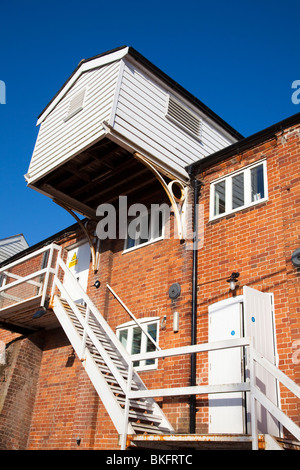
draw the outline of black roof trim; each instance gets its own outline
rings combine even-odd
[[[195,175],[207,168],[224,160],[258,145],[269,139],[274,138],[277,133],[284,130],[284,129],[300,123],[300,112],[299,112],[275,124],[237,142],[202,159],[201,159],[185,168],[189,175]]]
[[[179,93],[192,103],[233,137],[239,140],[245,138],[243,136],[197,98],[176,82],[132,47],[130,46],[121,46],[90,58],[81,60],[77,67],[44,109],[39,115],[39,119],[42,115],[77,71],[83,63],[86,63],[93,60],[118,51],[128,47],[128,54],[137,61],[139,62],[170,87]]]
[[[191,102],[197,107],[204,113],[218,124],[231,135],[235,138],[239,140],[245,137],[242,135],[232,127],[225,121],[202,102],[197,98],[176,82],[171,78],[132,47],[129,47],[129,53],[133,58],[141,63],[155,75],[170,87],[182,95]]]

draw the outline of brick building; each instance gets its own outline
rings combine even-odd
[[[275,446],[285,438],[299,440],[299,258],[299,174],[300,114],[296,115],[245,139],[199,101],[131,48],[121,48],[82,62],[39,117],[40,130],[26,179],[30,187],[47,195],[74,215],[76,224],[1,263],[0,314],[1,366],[0,449],[116,449],[135,446],[183,449],[187,445],[197,448],[221,448],[229,443],[241,447],[257,446],[256,428],[260,447]],[[255,367],[249,354],[248,336],[258,352]],[[131,392],[126,388],[132,362],[134,370]],[[261,355],[268,364],[267,370],[258,362]]]

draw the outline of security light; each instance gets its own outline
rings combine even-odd
[[[234,291],[236,287],[236,284],[238,281],[237,277],[238,278],[240,274],[237,272],[233,272],[230,277],[230,278],[226,281],[230,283],[230,290]]]

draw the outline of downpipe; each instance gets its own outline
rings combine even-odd
[[[193,193],[194,196],[193,201],[193,248],[192,271],[192,307],[191,330],[191,345],[196,345],[197,341],[197,274],[198,252],[198,209],[197,211],[199,197],[200,193],[199,189],[201,188],[202,183],[198,181],[195,175],[192,175]],[[196,430],[196,395],[191,395],[189,400],[190,408],[190,428],[189,430],[190,434],[195,434]],[[190,365],[190,386],[196,386],[196,354],[191,354]]]

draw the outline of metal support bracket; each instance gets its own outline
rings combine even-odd
[[[94,248],[93,242],[90,235],[88,231],[82,222],[76,214],[69,208],[56,200],[53,201],[60,206],[72,215],[82,229],[88,240],[90,247],[92,258],[92,268],[94,272],[97,272],[98,268],[98,255],[96,258],[95,246]]]
[[[187,188],[180,180],[176,179],[172,180],[168,185],[160,173],[155,167],[147,158],[140,154],[139,152],[134,153],[134,157],[145,165],[156,177],[163,187],[171,203],[174,214],[176,219],[179,239],[184,241],[185,237],[183,219],[185,211],[184,204],[187,198]],[[173,188],[174,183],[175,184],[180,187],[181,194],[179,198],[174,195]]]

